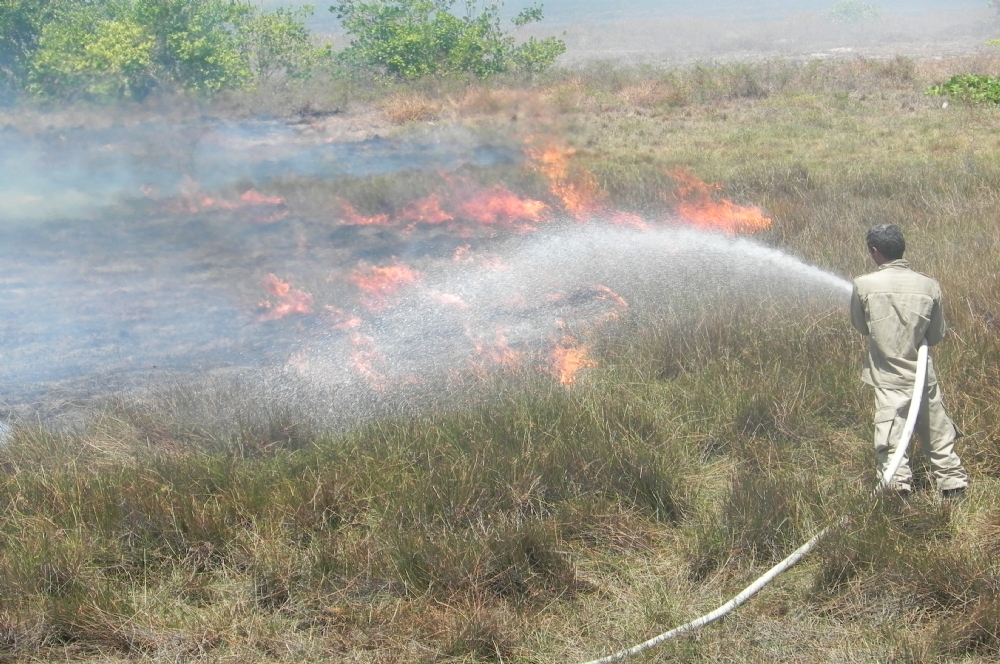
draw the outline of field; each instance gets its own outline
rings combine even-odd
[[[567,385],[534,364],[477,373],[444,398],[329,425],[298,398],[278,399],[249,379],[222,374],[91,400],[76,428],[38,424],[21,417],[0,452],[0,657],[8,661],[581,662],[630,646],[715,608],[825,525],[850,512],[852,519],[813,554],[730,617],[635,659],[642,662],[994,661],[1000,651],[1000,267],[1000,108],[967,106],[922,94],[927,86],[962,71],[1000,75],[1000,56],[928,61],[905,59],[694,65],[671,69],[595,63],[553,73],[532,83],[356,90],[311,88],[223,100],[207,112],[233,118],[265,107],[326,124],[324,131],[405,137],[458,128],[504,147],[557,140],[575,186],[588,185],[606,208],[650,219],[678,200],[677,168],[722,186],[715,194],[761,210],[774,221],[752,239],[845,278],[869,271],[862,235],[870,224],[892,222],[905,228],[911,264],[942,282],[951,334],[933,353],[950,413],[965,434],[958,449],[974,480],[965,500],[946,504],[926,481],[910,502],[866,498],[874,482],[870,393],[859,381],[862,343],[847,321],[842,299],[817,296],[808,287],[763,291],[750,275],[718,283],[698,275],[728,274],[711,235],[683,258],[683,288],[662,284],[671,297],[616,310],[615,325],[589,329],[589,360]],[[337,193],[366,216],[426,193],[439,181],[419,171],[347,179]],[[282,197],[306,235],[332,196],[317,179],[274,181],[262,195]],[[469,176],[553,204],[537,166],[500,163]],[[580,296],[588,306],[606,296],[589,292]]]

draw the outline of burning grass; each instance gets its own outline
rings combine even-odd
[[[334,192],[302,178],[216,197],[195,189],[183,200],[207,214],[290,217],[256,226],[269,234],[290,224],[314,241],[325,233],[393,233],[399,242],[443,232],[458,265],[490,263],[489,234],[527,232],[560,216],[575,225],[612,210],[647,225],[697,219],[711,206],[741,206],[729,227],[847,276],[868,270],[859,238],[872,220],[902,223],[914,265],[942,280],[953,333],[934,356],[951,412],[966,433],[959,445],[975,481],[965,502],[943,506],[929,489],[906,504],[863,499],[872,482],[868,395],[857,380],[858,345],[840,310],[780,295],[710,301],[697,292],[644,306],[600,284],[542,303],[502,303],[512,311],[592,305],[615,323],[560,329],[532,356],[505,327],[465,330],[467,382],[436,410],[410,410],[330,429],[295,389],[275,393],[249,379],[167,388],[102,402],[76,430],[57,430],[19,421],[0,453],[0,652],[10,659],[319,661],[574,661],[632,644],[714,607],[811,533],[848,510],[855,517],[814,555],[727,620],[662,650],[680,661],[984,661],[997,653],[1000,432],[997,425],[1000,299],[995,263],[1000,186],[996,108],[941,107],[919,93],[941,63],[859,61],[808,66],[778,63],[655,71],[593,68],[530,90],[471,92],[453,110],[460,121],[506,128],[515,113],[529,165],[444,177],[430,172],[343,180]],[[398,388],[364,325],[426,279],[424,266],[399,255],[353,258],[343,273],[309,279],[277,267],[247,280],[248,313],[274,326],[317,318],[352,342],[349,358],[375,390]],[[455,293],[431,289],[426,296],[447,311],[465,312],[470,303]],[[487,199],[520,203],[517,213],[499,213]],[[331,293],[349,293],[351,306],[340,306]]]

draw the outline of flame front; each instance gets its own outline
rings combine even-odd
[[[270,197],[260,193],[253,189],[250,189],[241,194],[240,201],[247,205],[259,205],[282,206],[286,204],[284,198],[275,196]]]
[[[402,263],[383,267],[371,266],[362,266],[354,270],[347,278],[349,282],[363,292],[361,303],[371,311],[378,311],[387,307],[391,296],[400,290],[403,286],[413,283],[420,274]]]
[[[289,212],[285,207],[286,203],[283,197],[266,195],[253,189],[246,190],[235,200],[216,198],[204,193],[199,183],[189,176],[184,176],[180,185],[180,198],[164,201],[166,210],[176,213],[196,214],[206,212],[244,211],[249,213],[243,220],[255,224],[266,224],[276,222],[288,216]],[[143,186],[143,194],[150,198],[155,198],[158,191],[154,186]]]
[[[550,354],[550,370],[558,379],[561,385],[570,385],[576,382],[577,374],[581,369],[594,367],[598,364],[589,357],[589,347],[578,342],[575,338],[565,333]]]
[[[560,146],[554,142],[541,149],[527,148],[526,153],[532,161],[532,167],[545,176],[548,181],[550,192],[561,201],[563,206],[568,213],[578,220],[583,220],[601,211],[601,201],[608,195],[599,186],[595,176],[588,170],[583,168],[570,170],[570,158],[575,152],[574,148]]]
[[[344,310],[327,305],[325,308],[333,322],[332,329],[339,331],[343,331],[353,329],[360,327],[363,323],[361,318],[347,314]]]
[[[387,214],[368,216],[361,215],[352,204],[344,199],[338,197],[335,199],[341,210],[339,217],[340,223],[346,225],[357,225],[361,226],[368,225],[386,225],[390,223],[390,216]]]
[[[714,201],[714,193],[722,189],[720,184],[706,183],[684,169],[678,168],[671,171],[670,176],[678,183],[676,212],[682,218],[698,228],[721,230],[730,234],[745,232],[751,233],[768,229],[773,221],[764,215],[759,208],[739,206],[726,199]]]
[[[442,196],[438,194],[431,195],[411,202],[404,207],[399,215],[399,219],[413,223],[438,224],[453,221],[455,216],[442,209]]]
[[[697,227],[732,233],[754,233],[768,228],[772,221],[757,208],[741,206],[719,196],[722,185],[707,183],[679,167],[668,173],[677,184],[673,194],[660,194],[661,200],[673,200],[673,215],[665,210],[655,217],[612,208],[594,173],[573,161],[575,150],[557,143],[528,139],[524,149],[530,168],[547,179],[550,202],[520,196],[501,184],[483,188],[470,178],[441,173],[442,189],[412,200],[393,210],[371,215],[361,214],[352,202],[336,197],[332,218],[343,226],[382,226],[402,238],[423,228],[430,239],[443,235],[465,242],[453,249],[453,261],[479,269],[511,270],[495,255],[480,252],[479,240],[497,235],[500,231],[520,233],[535,231],[538,225],[551,219],[554,208],[581,222],[604,221],[643,230],[680,221]],[[512,349],[506,328],[497,324],[492,332],[482,333],[472,317],[480,308],[475,300],[471,305],[458,295],[429,288],[419,291],[419,297],[451,315],[463,317],[470,348],[466,370],[480,376],[487,372],[533,366],[551,374],[563,385],[574,385],[581,370],[597,366],[589,345],[580,340],[607,324],[620,321],[630,304],[613,290],[601,284],[579,287],[532,303],[523,293],[513,294],[494,304],[505,314],[528,315],[549,310],[562,332],[547,349],[517,337]],[[361,261],[349,272],[332,271],[328,282],[345,280],[358,290],[354,310],[325,306],[325,317],[334,331],[342,332],[352,345],[349,367],[375,390],[384,390],[392,383],[411,380],[394,375],[387,367],[396,367],[376,347],[374,338],[361,333],[369,325],[359,309],[379,313],[395,305],[406,287],[414,285],[421,276],[415,269],[394,260],[390,265],[370,265]],[[262,284],[274,301],[263,302],[261,320],[276,320],[292,314],[312,313],[312,296],[271,274]],[[284,208],[284,199],[246,190],[237,201],[208,198],[191,180],[182,201],[193,212],[207,209]],[[560,317],[565,316],[581,326],[579,338],[570,333]],[[304,240],[300,239],[300,255],[306,252]]]
[[[628,302],[616,292],[604,285],[598,283],[594,288],[597,293],[596,298],[604,300],[609,300],[615,305],[616,309],[606,312],[597,322],[603,322],[620,319],[620,312],[628,310],[629,306]]]
[[[649,228],[648,222],[640,216],[630,212],[606,209],[607,192],[599,186],[593,173],[582,167],[571,168],[571,158],[575,153],[574,149],[551,142],[540,148],[533,147],[534,139],[529,137],[525,152],[531,162],[531,167],[546,178],[552,195],[559,199],[564,209],[577,220],[584,221],[598,215],[605,215],[613,224],[644,228]],[[772,220],[764,215],[759,208],[741,206],[724,199],[715,200],[721,185],[705,183],[691,173],[679,168],[668,173],[677,183],[675,212],[680,219],[699,228],[723,231],[732,234],[757,232],[769,228]]]
[[[261,284],[266,291],[277,300],[276,304],[268,300],[262,301],[259,306],[268,311],[260,317],[260,321],[271,321],[280,319],[292,314],[311,314],[313,298],[311,294],[291,287],[290,283],[282,280],[273,273],[269,273]]]
[[[470,337],[473,345],[473,357],[471,361],[473,369],[478,373],[482,374],[491,367],[497,367],[508,371],[512,371],[520,366],[522,359],[522,353],[509,347],[506,335],[506,328],[499,327],[495,330],[492,342],[486,343],[479,337],[466,330],[466,334]]]
[[[522,199],[503,187],[497,186],[492,189],[477,193],[460,205],[461,212],[467,217],[482,224],[489,224],[508,223],[519,220],[523,220],[537,222],[542,221],[546,206],[543,202],[526,199]]]

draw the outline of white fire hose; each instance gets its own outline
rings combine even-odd
[[[826,527],[784,559],[771,568],[729,601],[712,611],[687,623],[632,647],[602,658],[589,661],[583,664],[608,664],[626,659],[674,638],[713,622],[729,613],[744,603],[775,578],[792,567],[807,554],[833,529],[845,524],[849,518],[845,516],[834,525]],[[919,347],[914,389],[903,430],[897,447],[872,495],[874,497],[889,486],[905,455],[916,424],[926,381],[928,348],[924,340]]]

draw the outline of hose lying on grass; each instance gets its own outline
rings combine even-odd
[[[792,567],[813,549],[831,531],[846,524],[849,518],[846,514],[836,524],[826,527],[784,559],[771,568],[729,601],[712,611],[687,623],[632,647],[602,658],[589,661],[583,664],[606,664],[626,659],[685,633],[693,631],[726,615],[744,603],[775,578]],[[888,486],[906,454],[920,408],[926,379],[928,348],[925,340],[919,347],[914,389],[900,441],[881,478],[872,496],[876,496]]]

